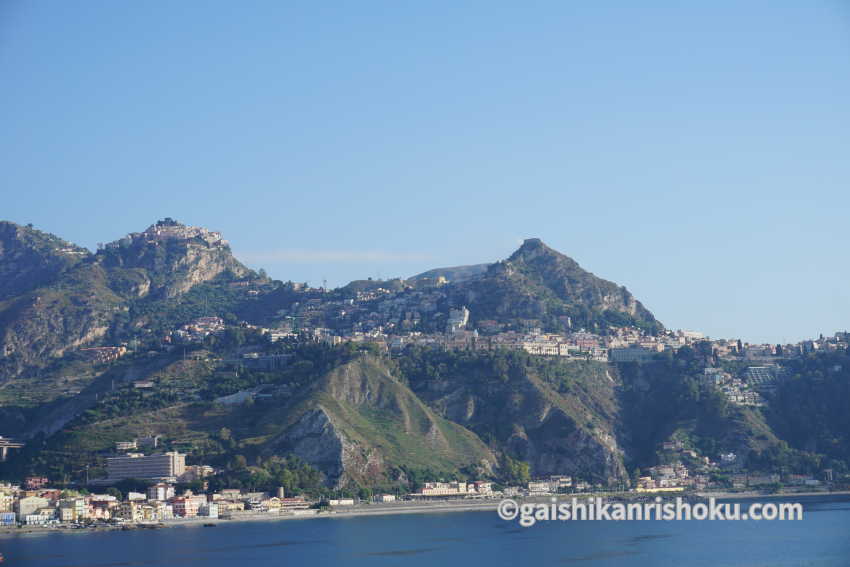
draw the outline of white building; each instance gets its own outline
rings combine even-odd
[[[175,479],[185,473],[185,455],[177,452],[169,452],[147,456],[139,453],[130,453],[125,456],[107,458],[108,481],[118,481],[128,479],[148,479],[152,480],[167,479]]]

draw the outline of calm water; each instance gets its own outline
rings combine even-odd
[[[806,501],[804,522],[546,522],[527,528],[499,520],[494,512],[480,512],[224,524],[216,528],[184,527],[152,531],[2,537],[0,547],[11,567],[109,567],[202,565],[206,566],[363,565],[409,566],[539,565],[662,566],[850,566],[850,500],[825,502]]]

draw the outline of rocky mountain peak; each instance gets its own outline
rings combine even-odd
[[[568,263],[572,267],[578,267],[577,263],[569,257],[548,246],[540,238],[527,238],[523,243],[508,259],[508,262],[516,263],[521,262],[530,263],[543,259],[549,261]]]

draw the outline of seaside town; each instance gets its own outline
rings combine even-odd
[[[632,478],[631,486],[605,486],[564,475],[531,480],[522,486],[498,486],[486,481],[425,482],[415,493],[375,495],[370,501],[343,497],[318,501],[285,494],[282,487],[275,494],[228,489],[209,493],[196,493],[178,486],[215,475],[217,471],[206,465],[185,465],[186,455],[178,452],[157,452],[159,437],[150,437],[115,443],[115,455],[107,458],[108,478],[96,479],[77,489],[51,487],[49,478],[28,476],[21,485],[0,484],[0,526],[122,525],[249,518],[292,517],[373,506],[423,503],[427,501],[541,496],[568,493],[612,492],[649,493],[725,490],[765,490],[781,485],[787,490],[829,490],[833,480],[829,472],[822,478],[801,475],[751,474],[742,469],[735,453],[723,454],[717,463],[703,457],[680,441],[665,442],[661,452],[664,464],[653,467]],[[483,320],[480,325],[491,333],[469,330],[470,312],[466,307],[450,310],[444,333],[406,332],[386,313],[369,312],[372,328],[337,334],[328,328],[299,324],[318,303],[308,300],[306,308],[293,307],[294,315],[280,314],[281,326],[273,329],[243,324],[229,325],[219,316],[203,316],[181,325],[161,339],[161,349],[170,350],[189,345],[199,345],[233,327],[253,329],[273,344],[278,341],[311,341],[337,345],[346,342],[371,343],[391,354],[412,345],[453,350],[518,350],[537,356],[619,363],[644,363],[663,353],[689,347],[708,353],[709,364],[700,378],[702,385],[720,390],[731,404],[759,407],[765,405],[765,397],[783,371],[779,361],[816,352],[848,348],[849,332],[788,345],[750,344],[735,340],[712,340],[694,331],[675,331],[653,336],[632,328],[618,328],[606,336],[581,330],[567,334],[544,333],[540,330],[492,332],[496,325]],[[272,369],[287,365],[288,356],[251,349],[236,360],[222,360],[222,372],[236,368]],[[133,344],[81,348],[80,355],[97,364],[111,364],[132,351]],[[111,486],[128,479],[150,483],[144,491],[96,493],[97,486]],[[262,387],[217,398],[218,403],[231,404],[264,396]],[[0,461],[25,443],[0,436]],[[380,288],[343,304],[352,312],[359,302],[369,302],[385,292]],[[742,363],[738,375],[721,368],[723,360]],[[140,381],[133,384],[136,389],[152,388],[154,383]]]
[[[512,567],[517,563],[617,567],[850,567],[850,268],[842,261],[850,196],[850,0],[779,2],[412,2],[0,0],[3,204],[0,220],[0,567],[423,567]]]
[[[308,517],[324,514],[405,512],[433,509],[436,503],[482,505],[505,497],[528,498],[575,494],[632,497],[670,493],[704,496],[734,492],[740,495],[775,491],[781,482],[787,494],[825,492],[834,488],[831,470],[822,479],[803,475],[751,474],[739,469],[736,454],[724,454],[719,462],[712,462],[675,440],[664,444],[663,451],[668,464],[653,467],[636,477],[632,486],[604,486],[562,475],[530,480],[521,486],[499,486],[489,481],[426,481],[415,493],[378,493],[367,499],[343,496],[318,500],[298,495],[287,495],[281,486],[274,493],[224,489],[213,492],[195,492],[180,485],[205,478],[217,473],[212,467],[185,465],[186,455],[173,451],[149,454],[127,452],[107,459],[109,476],[78,488],[56,488],[47,477],[27,477],[21,485],[0,483],[0,528],[100,528],[161,527],[170,523],[198,522],[211,527],[214,520],[251,520]],[[126,480],[146,484],[144,489],[122,492],[111,486]],[[118,446],[118,450],[135,449],[137,443]]]
[[[453,306],[445,290],[448,279],[439,276],[404,280],[367,280],[336,290],[251,278],[226,283],[230,292],[254,300],[283,290],[290,300],[272,316],[273,324],[261,326],[212,314],[190,318],[165,331],[139,326],[136,339],[120,344],[80,347],[76,352],[79,359],[103,369],[127,357],[177,353],[206,357],[213,365],[215,378],[235,378],[244,370],[273,371],[288,367],[292,356],[281,346],[305,343],[366,344],[394,357],[411,347],[457,351],[519,351],[532,356],[577,361],[641,365],[688,348],[705,363],[698,380],[701,387],[718,391],[731,405],[764,408],[784,372],[783,361],[821,352],[846,351],[850,345],[850,333],[842,332],[792,344],[751,344],[738,339],[713,339],[689,330],[651,332],[632,326],[610,326],[597,332],[574,327],[568,315],[558,319],[563,332],[544,332],[540,320],[522,320],[506,323],[476,318],[466,305]],[[159,435],[115,442],[113,454],[105,455],[106,476],[75,484],[30,475],[20,485],[0,484],[0,526],[42,526],[106,524],[120,525],[250,518],[293,517],[385,506],[413,506],[448,500],[485,500],[503,497],[532,497],[571,493],[612,493],[640,495],[644,493],[726,491],[825,491],[833,488],[835,480],[829,468],[815,476],[778,472],[754,474],[744,468],[741,457],[727,450],[714,460],[699,453],[687,438],[666,440],[658,451],[658,465],[632,474],[630,479],[611,486],[565,474],[532,479],[511,487],[479,479],[454,480],[428,479],[410,492],[376,494],[363,499],[340,493],[336,498],[310,499],[298,494],[241,491],[235,488],[210,491],[207,480],[221,472],[205,464],[186,465],[187,454],[163,448]],[[217,232],[165,222],[102,247],[106,250],[119,250],[139,244],[194,239],[210,247],[228,246]],[[260,385],[214,398],[215,405],[232,406],[279,395],[288,385]],[[210,348],[234,331],[257,338],[226,350]],[[0,436],[0,462],[26,446],[26,441]],[[155,380],[133,380],[130,387],[142,395],[157,390]],[[125,481],[142,482],[143,488],[122,491],[115,487]]]

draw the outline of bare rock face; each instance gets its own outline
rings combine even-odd
[[[328,485],[338,487],[359,483],[367,484],[392,480],[399,465],[450,471],[469,465],[479,466],[484,470],[491,470],[497,459],[481,440],[469,431],[436,415],[405,386],[394,377],[383,361],[369,356],[362,356],[335,369],[316,382],[311,390],[289,408],[280,408],[283,415],[294,411],[296,415],[292,424],[266,445],[266,454],[294,454],[324,473]]]
[[[150,293],[166,297],[174,297],[186,292],[199,283],[210,281],[227,271],[236,277],[243,277],[249,271],[232,256],[228,243],[220,234],[201,227],[186,226],[169,219],[157,223],[140,233],[133,233],[106,245],[97,255],[107,269],[120,269],[131,272],[140,279],[135,283],[137,295],[146,295]]]
[[[346,457],[350,460],[352,451],[351,444],[338,432],[324,408],[319,407],[307,412],[282,436],[275,443],[285,447],[294,454],[324,473],[332,485],[338,486],[346,468],[345,463]]]
[[[576,374],[581,376],[581,383],[576,385],[576,394],[561,391],[521,365],[506,368],[503,373],[483,358],[476,368],[434,378],[426,374],[410,376],[412,390],[440,415],[467,428],[482,438],[490,440],[490,446],[529,464],[533,475],[568,474],[601,482],[617,481],[627,477],[623,463],[624,453],[618,443],[615,431],[618,420],[618,402],[614,384],[606,374],[604,363],[579,363]]]
[[[385,476],[387,472],[387,466],[380,451],[357,443],[345,436],[344,427],[336,426],[326,410],[321,406],[303,415],[294,426],[275,442],[287,447],[290,452],[324,473],[328,484],[337,488],[344,486],[351,481],[376,479]]]

